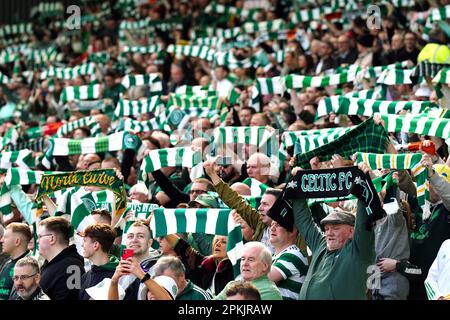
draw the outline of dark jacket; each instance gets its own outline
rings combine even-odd
[[[81,277],[81,286],[79,295],[81,300],[90,300],[90,296],[86,291],[86,289],[94,286],[101,282],[103,279],[112,277],[119,262],[118,258],[114,256],[110,256],[108,263],[100,266],[94,265],[93,264],[92,268]]]
[[[180,238],[174,249],[176,253],[186,266],[191,269],[190,276],[190,280],[195,284],[205,290],[211,287],[212,282],[214,278],[214,294],[220,293],[227,284],[234,279],[233,267],[231,261],[228,259],[223,260],[217,264],[212,256],[206,257],[202,255],[192,248],[187,242]]]
[[[61,251],[56,257],[49,262],[47,260],[42,267],[40,285],[42,289],[48,296],[52,300],[79,300],[79,290],[77,286],[80,277],[85,273],[83,257],[78,254],[75,245],[71,245]]]

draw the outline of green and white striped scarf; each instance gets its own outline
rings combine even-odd
[[[218,65],[223,65],[228,66],[228,68],[232,70],[238,68],[249,68],[255,66],[256,58],[252,56],[253,57],[246,58],[242,60],[237,59],[232,52],[233,51],[226,51],[222,52],[217,52],[215,55],[215,64]]]
[[[150,90],[150,95],[160,95],[162,92],[162,83],[161,79],[158,74],[154,73],[153,74],[139,75],[126,75],[122,80],[121,84],[125,90],[129,89],[132,86],[137,86],[148,85]]]
[[[381,73],[376,82],[378,84],[392,85],[401,84],[412,84],[411,77],[413,70],[411,69],[386,69]]]
[[[326,7],[321,6],[311,9],[305,9],[295,12],[292,18],[292,22],[296,24],[298,23],[302,23],[307,22],[314,20],[322,20],[321,16],[322,14],[326,14],[334,12],[334,9],[330,7]]]
[[[210,47],[212,48],[216,48],[220,46],[222,44],[223,40],[222,38],[216,37],[201,37],[193,40],[193,44],[197,45]]]
[[[322,117],[330,114],[331,113],[347,115],[354,115],[371,116],[376,113],[385,114],[395,114],[405,110],[410,112],[416,115],[422,113],[429,108],[439,108],[439,106],[429,101],[390,101],[367,99],[352,98],[341,96],[333,96],[329,97],[326,97],[320,100],[317,112],[317,117]]]
[[[158,53],[161,51],[161,47],[159,45],[155,44],[156,45],[144,46],[124,46],[122,50],[120,51],[123,53],[138,53],[145,54]]]
[[[153,130],[163,130],[165,121],[164,115],[162,115],[149,120],[144,121],[140,121],[134,120],[129,118],[124,120],[124,131],[131,131],[136,133],[152,131]]]
[[[265,184],[264,184],[257,180],[249,177],[244,180],[243,183],[250,187],[252,197],[261,197],[269,187]]]
[[[105,52],[98,52],[94,53],[91,53],[88,58],[89,61],[92,62],[104,65],[109,61],[110,57],[109,53]]]
[[[15,61],[19,58],[19,54],[17,53],[10,53],[5,50],[4,50],[0,52],[0,64],[5,64],[10,63]]]
[[[432,80],[433,83],[442,84],[450,84],[450,68],[442,68]]]
[[[14,145],[16,144],[19,137],[19,134],[17,130],[19,126],[17,125],[16,127],[12,127],[8,129],[8,130],[0,140],[0,150],[2,150],[7,146],[10,144]]]
[[[11,80],[5,75],[0,72],[0,83],[3,84],[7,84],[11,82]]]
[[[137,150],[141,145],[140,139],[134,134],[127,132],[118,132],[110,135],[97,138],[88,138],[80,140],[61,138],[49,138],[50,145],[43,159],[42,163],[46,168],[50,168],[51,164],[51,158],[54,156],[63,156],[84,154],[93,153],[98,153],[115,151],[127,149],[132,149]]]
[[[41,65],[46,63],[49,62],[61,61],[63,58],[63,54],[57,52],[56,47],[50,47],[46,49],[41,49],[31,50],[27,56],[27,60],[33,65]]]
[[[47,147],[48,141],[46,137],[37,137],[39,138],[32,139],[14,144],[10,145],[9,147],[9,151],[19,151],[24,149],[28,149],[33,151],[36,152],[43,152]]]
[[[273,131],[267,130],[266,127],[250,127],[219,127],[214,130],[214,143],[217,145],[233,144],[237,143],[244,144],[248,144],[257,146],[261,146],[267,143],[271,140],[276,139],[276,133]]]
[[[0,211],[4,216],[7,219],[13,215],[11,207],[12,198],[11,200],[10,190],[12,186],[24,185],[39,184],[41,179],[42,175],[46,173],[50,174],[55,172],[45,171],[40,171],[30,170],[22,168],[8,168],[1,190],[0,195]],[[31,225],[35,220],[35,212],[34,210],[31,212],[23,212],[25,220]],[[31,213],[31,215],[27,214]]]
[[[177,88],[176,87],[175,94],[177,94],[190,96],[207,97],[212,96],[216,96],[218,95],[216,91],[209,86],[202,86],[198,85],[194,86],[184,85]]]
[[[347,131],[355,128],[355,126],[344,128],[340,127],[336,128],[329,128],[323,129],[309,130],[289,131],[283,132],[281,140],[285,147],[289,147],[293,146],[297,142],[299,137],[312,136],[323,136],[334,135],[339,133],[343,131]]]
[[[450,138],[450,119],[434,118],[423,116],[401,115],[381,115],[382,120],[385,122],[385,127],[388,132],[401,132],[414,133],[424,135],[428,135],[443,138],[444,140]]]
[[[91,80],[95,80],[96,67],[94,63],[87,63],[71,68],[63,68],[51,67],[43,72],[41,74],[40,79],[46,79],[52,77],[65,80],[71,80],[75,79],[75,77],[83,75],[91,75]]]
[[[278,77],[268,78],[257,78],[256,80],[256,84],[254,88],[259,94],[263,95],[274,94],[278,94],[282,95],[286,90],[286,89],[283,83],[283,77],[277,76]]]
[[[148,178],[148,174],[165,167],[184,167],[191,168],[191,177],[197,178],[203,175],[202,158],[202,153],[193,150],[189,147],[181,147],[179,148],[170,148],[151,150],[142,162],[139,176],[141,181],[146,181]]]
[[[217,50],[211,48],[207,46],[193,45],[174,45],[172,44],[168,46],[167,51],[168,53],[172,53],[179,56],[183,56],[199,58],[208,61],[213,61]]]
[[[178,107],[182,109],[197,108],[206,108],[210,110],[216,109],[218,108],[219,96],[211,96],[205,97],[170,93],[169,95],[169,99],[167,104],[167,108],[174,106]],[[170,111],[167,109],[167,113]]]
[[[150,223],[150,227],[154,237],[162,237],[169,234],[180,233],[202,233],[228,236],[227,249],[227,254],[233,266],[235,276],[239,275],[240,271],[240,259],[242,255],[242,249],[243,245],[241,229],[240,225],[234,221],[229,209],[155,209],[153,218]]]
[[[227,6],[220,4],[212,3],[205,8],[205,13],[209,13],[225,15],[233,15],[244,18],[248,21],[254,21],[256,17],[256,14],[261,10],[259,9],[247,9],[239,8],[231,6]]]
[[[161,103],[160,96],[154,96],[149,99],[133,100],[127,100],[121,99],[119,100],[114,113],[117,118],[120,118],[126,116],[136,116],[151,112],[157,115],[162,113],[163,106]]]
[[[83,127],[87,127],[91,128],[96,124],[96,120],[93,116],[89,116],[89,117],[80,118],[80,119],[73,121],[67,123],[60,127],[55,135],[55,137],[60,138],[79,128]]]
[[[65,87],[61,93],[60,102],[62,105],[69,101],[76,100],[95,100],[100,98],[101,92],[100,90],[102,85],[98,84],[92,84],[94,85],[73,86]]]
[[[374,66],[366,68],[363,68],[362,73],[363,73],[363,77],[366,78],[372,79],[377,78],[386,70],[391,69],[402,69],[407,68],[408,64],[408,61],[402,61],[402,62],[381,66]]]
[[[419,206],[422,208],[422,212],[425,212],[425,206],[429,199],[429,185],[427,169],[420,162],[423,156],[419,153],[399,154],[384,154],[364,153],[356,152],[356,164],[363,162],[370,166],[373,169],[392,169],[405,170],[410,169],[413,175],[416,179],[417,189],[417,198]]]
[[[75,187],[64,193],[60,199],[57,199],[57,212],[70,215],[71,219],[71,224],[77,232],[82,232],[90,225],[96,223],[95,219],[91,215],[92,210],[96,208],[91,206],[94,205],[95,207],[95,202],[94,193],[83,188]]]
[[[288,75],[284,77],[285,85],[287,89],[297,89],[309,87],[323,87],[333,85],[337,85],[355,81],[358,69],[354,68],[344,72],[337,74],[326,76],[310,76],[292,75]]]
[[[0,154],[0,169],[9,169],[15,164],[20,168],[28,169],[35,166],[35,160],[32,156],[33,152],[31,150],[25,149],[26,150],[14,151],[5,151]]]
[[[22,35],[26,34],[30,35],[33,34],[33,28],[32,23],[22,23],[18,24],[14,24],[6,25],[0,27],[0,38],[5,38],[3,37],[8,36],[18,34]]]
[[[271,32],[285,29],[286,27],[286,23],[281,19],[277,19],[272,21],[252,22],[247,22],[242,26],[242,30],[244,33],[253,34],[257,32],[267,31]]]
[[[207,27],[206,30],[206,36],[212,37],[213,36],[220,38],[227,39],[231,39],[236,37],[240,34],[242,33],[241,29],[242,28],[238,27],[227,29],[217,28],[211,27]],[[192,38],[197,38],[205,35],[200,33],[200,35],[195,34]]]
[[[378,86],[376,86],[372,89],[370,89],[355,91],[344,94],[345,97],[350,97],[362,99],[368,99],[383,100],[387,99],[387,90],[386,86],[382,85]]]

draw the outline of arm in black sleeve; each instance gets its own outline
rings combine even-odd
[[[163,174],[160,170],[155,170],[157,171],[152,172],[152,174],[156,182],[160,187],[173,202],[177,204],[182,203],[187,203],[191,200],[190,199],[188,194],[184,193],[177,188],[170,179]]]
[[[136,154],[135,150],[129,149],[125,149],[123,155],[123,159],[121,165],[121,172],[124,178],[124,182],[126,183],[130,174],[131,170],[131,168],[133,165]]]
[[[413,279],[422,276],[422,269],[410,263],[408,260],[404,259],[397,262],[396,269],[396,271],[403,275],[409,279]]]
[[[71,163],[70,162],[68,156],[55,156],[53,157],[58,165],[58,170],[66,172],[67,171],[74,171],[75,169]]]

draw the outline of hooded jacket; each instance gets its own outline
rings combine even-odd
[[[40,285],[45,294],[52,300],[79,300],[79,290],[77,287],[77,280],[85,273],[83,257],[78,254],[75,245],[71,245],[64,249],[56,256],[50,262],[46,261],[42,267]]]
[[[112,277],[119,262],[118,258],[112,255],[108,257],[109,259],[108,263],[98,266],[93,264],[92,268],[81,277],[81,285],[79,295],[80,300],[90,300],[91,297],[89,295],[86,291],[86,289],[94,286],[101,282],[103,279]]]

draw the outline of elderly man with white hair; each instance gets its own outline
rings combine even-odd
[[[227,286],[215,297],[215,300],[225,300],[227,289],[237,281],[251,282],[258,290],[262,300],[282,300],[281,294],[278,288],[273,281],[269,280],[268,275],[271,270],[272,262],[272,255],[269,249],[264,244],[254,241],[246,243],[243,247],[243,252],[240,265],[241,279],[229,282]]]
[[[247,172],[249,177],[269,186],[274,187],[273,183],[270,179],[271,171],[271,167],[270,158],[266,155],[262,153],[253,153],[249,158],[247,162]]]
[[[148,190],[144,183],[137,183],[130,188],[129,195],[129,199],[131,202],[148,203],[149,203],[151,199],[151,195]]]

